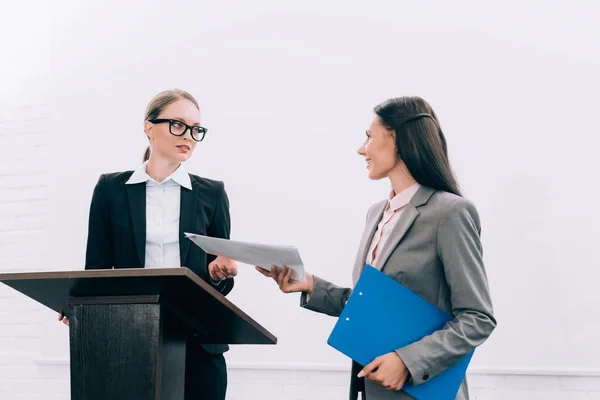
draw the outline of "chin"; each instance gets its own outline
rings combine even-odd
[[[371,180],[377,181],[382,179],[385,177],[379,176],[373,177],[369,176],[370,180]]]
[[[175,161],[180,162],[184,162],[188,160],[191,156],[191,154],[176,154],[173,158]]]
[[[385,177],[385,176],[374,171],[370,170],[368,175],[369,179],[374,180],[379,180]]]

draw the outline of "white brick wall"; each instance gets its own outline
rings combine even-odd
[[[321,365],[254,365],[229,363],[229,373],[228,400],[335,400],[347,398],[348,391],[349,371],[339,367],[328,367]],[[547,372],[499,371],[471,371],[468,377],[472,400],[600,400],[600,378],[597,374],[579,375],[567,372],[571,375],[547,375]],[[38,380],[52,384],[45,387],[45,393],[48,399],[66,399],[68,391],[68,364],[66,360],[38,360]],[[9,397],[13,398],[29,398],[27,397]]]
[[[10,98],[0,102],[0,272],[32,271],[44,268],[44,233],[47,228],[47,204],[48,158],[47,149],[49,134],[48,79],[33,78],[23,81],[18,91],[14,92]],[[36,362],[41,356],[40,343],[44,325],[42,317],[43,311],[35,302],[2,285],[0,291],[0,399],[45,399],[45,389],[54,383],[39,374]],[[67,398],[63,395],[55,398]]]
[[[50,171],[48,149],[49,134],[48,130],[50,114],[45,86],[35,79],[22,89],[29,94],[9,106],[0,106],[0,272],[41,270],[46,268],[44,246],[48,220],[48,186]],[[67,357],[67,330],[54,321],[53,315],[33,302],[4,286],[0,287],[0,400],[60,400],[69,398],[69,373]],[[307,399],[334,400],[347,398],[348,372],[343,368],[325,368],[321,366],[230,364],[229,400],[302,400]],[[530,372],[498,372],[472,371],[469,375],[471,392],[473,400],[600,400],[600,374],[554,374]]]
[[[51,180],[48,149],[50,137],[49,126],[50,113],[47,98],[47,86],[40,78],[28,82],[10,105],[0,105],[0,272],[46,270],[45,257],[46,233],[48,229],[48,184]],[[0,287],[0,400],[59,400],[69,399],[68,336],[67,330],[55,321],[52,313],[4,286]],[[302,400],[307,399],[334,400],[347,398],[349,372],[343,368],[291,364],[271,365],[232,364],[229,369],[228,400]],[[555,373],[475,371],[469,373],[471,393],[474,400],[600,400],[600,374]]]

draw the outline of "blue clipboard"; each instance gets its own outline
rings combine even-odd
[[[447,322],[453,320],[453,316],[441,310],[390,277],[371,266],[367,265],[357,283],[328,340],[328,344],[363,366],[367,365],[377,357],[396,350],[414,342],[444,327]],[[418,400],[454,400],[465,374],[473,354],[473,350],[443,372],[416,386],[406,383],[402,389]]]

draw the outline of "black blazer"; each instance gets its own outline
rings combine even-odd
[[[126,185],[133,171],[101,175],[94,190],[90,210],[85,269],[138,268],[143,268],[145,264],[146,220],[146,182]],[[231,291],[234,285],[233,279],[227,279],[215,285],[210,278],[207,267],[216,257],[206,253],[184,236],[184,232],[188,232],[226,239],[230,239],[230,225],[229,202],[222,182],[207,179],[190,174],[192,190],[181,187],[180,223],[179,241],[181,265],[188,268],[225,295]],[[202,345],[206,350],[216,355],[229,349],[226,345]]]

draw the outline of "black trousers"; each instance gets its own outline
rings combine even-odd
[[[225,400],[227,385],[227,370],[224,356],[221,354],[216,355],[208,353],[202,346],[189,340],[187,344],[186,355],[185,386],[185,400]]]

